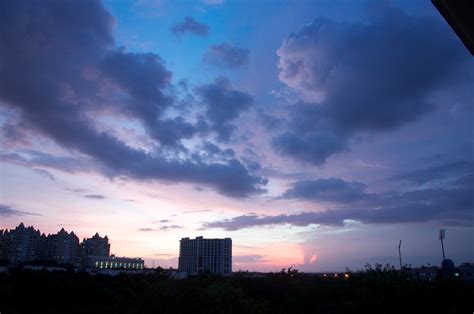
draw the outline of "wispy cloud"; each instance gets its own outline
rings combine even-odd
[[[205,209],[201,210],[194,210],[184,211],[181,213],[185,214],[196,213],[208,212],[212,212],[213,211],[208,209]]]
[[[176,35],[182,35],[187,33],[190,34],[203,37],[207,36],[209,31],[209,27],[205,24],[201,23],[197,21],[192,17],[188,16],[186,16],[183,21],[180,22],[176,24],[171,28],[171,32]]]
[[[249,59],[249,50],[247,49],[237,47],[232,45],[228,43],[222,43],[217,45],[211,45],[206,52],[203,57],[203,61],[208,64],[216,66],[232,68],[236,68],[241,67],[248,65]]]
[[[184,226],[177,225],[173,224],[175,225],[168,225],[160,226],[158,229],[158,230],[163,231],[167,231],[171,229],[182,229],[183,227]]]
[[[88,194],[83,196],[85,198],[98,200],[102,200],[106,198],[105,196],[97,194]]]
[[[44,169],[35,168],[32,170],[41,176],[51,180],[52,181],[56,181],[55,177],[48,171]]]
[[[11,206],[2,204],[0,204],[0,216],[8,217],[17,216],[33,215],[34,216],[41,216],[40,214],[28,212],[27,211],[19,210],[16,209]]]
[[[157,231],[156,229],[150,228],[139,228],[138,231],[146,232]]]

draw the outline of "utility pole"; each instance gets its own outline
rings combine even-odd
[[[403,267],[402,266],[401,250],[401,248],[402,240],[400,240],[399,243],[398,247],[399,257],[400,269],[401,271]]]
[[[441,242],[442,252],[443,256],[443,260],[445,260],[445,255],[443,239],[445,239],[445,229],[440,229],[439,234],[439,238]]]

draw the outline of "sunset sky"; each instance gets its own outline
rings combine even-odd
[[[439,265],[442,258],[438,229],[446,229],[445,254],[457,264],[474,260],[474,59],[429,1],[250,1],[214,0],[190,1],[155,0],[59,1],[0,1],[0,228],[13,228],[21,222],[51,234],[63,227],[82,238],[98,233],[110,237],[112,254],[144,258],[148,266],[176,267],[180,237],[231,237],[233,241],[233,270],[276,271],[289,266],[312,272],[363,268],[366,263],[398,264],[398,241],[402,240],[403,261],[414,266],[429,263]]]

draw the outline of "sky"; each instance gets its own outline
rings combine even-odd
[[[414,266],[440,264],[442,257],[438,229],[446,229],[445,254],[457,264],[474,261],[474,60],[429,1],[250,1],[214,0],[192,1],[148,0],[22,1],[0,1],[0,228],[13,228],[21,222],[51,234],[63,227],[83,238],[96,233],[110,237],[112,253],[118,256],[135,256],[144,258],[148,266],[177,267],[181,237],[233,238],[233,270],[276,271],[290,266],[306,272],[357,270],[376,263],[398,265],[398,242],[402,240],[402,262]]]

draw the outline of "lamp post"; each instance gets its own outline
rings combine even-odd
[[[399,256],[400,270],[402,270],[402,263],[401,252],[401,248],[402,240],[400,240],[399,243],[398,248]]]
[[[443,239],[445,239],[445,229],[440,229],[439,232],[439,238],[441,242],[442,252],[443,256],[443,260],[445,260],[445,255]]]

